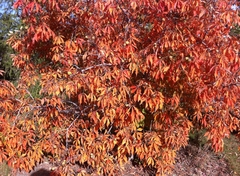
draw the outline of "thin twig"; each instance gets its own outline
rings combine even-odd
[[[86,107],[80,112],[79,113],[77,116],[71,123],[67,128],[66,131],[66,136],[65,147],[66,147],[65,151],[67,154],[68,148],[68,143],[69,131],[70,129],[79,118],[84,112],[85,111],[90,107]]]
[[[69,134],[69,130],[73,125],[75,122],[80,116],[80,113],[72,122],[69,126],[66,131],[67,131],[66,134],[66,139],[65,143],[66,149],[65,150],[67,154],[68,148],[68,140]]]
[[[105,63],[101,64],[90,66],[84,69],[82,69],[76,65],[73,65],[75,68],[79,70],[83,73],[89,70],[97,67],[108,66],[112,66],[112,64],[108,63]]]

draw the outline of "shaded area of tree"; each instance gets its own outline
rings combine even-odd
[[[32,175],[29,176],[59,176],[61,175],[56,172],[47,170],[42,168],[43,169],[40,169],[30,174]]]
[[[41,169],[37,171],[36,171],[29,176],[51,176],[51,171],[49,171],[45,169]]]

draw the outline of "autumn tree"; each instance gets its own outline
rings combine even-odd
[[[177,151],[182,147],[187,145],[190,130],[194,128],[198,129],[202,128],[206,130],[206,136],[211,143],[214,150],[218,152],[223,149],[223,138],[228,136],[234,130],[239,130],[240,121],[239,110],[240,81],[239,38],[229,35],[232,26],[239,25],[238,11],[231,8],[235,1],[223,0],[107,0],[87,0],[83,1],[71,0],[17,0],[14,5],[21,13],[21,17],[26,27],[22,29],[21,34],[13,34],[7,42],[18,52],[13,57],[13,63],[22,71],[16,88],[8,82],[1,82],[0,87],[0,145],[1,149],[0,160],[7,160],[9,165],[19,169],[31,170],[34,165],[47,157],[58,166],[59,171],[64,175],[85,174],[80,171],[71,170],[71,165],[77,164],[83,166],[91,167],[93,172],[108,175],[114,175],[117,171],[116,163],[122,164],[136,157],[144,167],[156,168],[158,176],[170,171]],[[40,84],[40,98],[34,97],[28,89],[38,81]]]

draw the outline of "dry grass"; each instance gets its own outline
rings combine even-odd
[[[235,137],[237,136],[231,135],[230,138],[225,139],[224,142],[225,143],[224,148],[223,156],[228,162],[229,166],[232,171],[233,176],[240,176],[240,151],[238,149],[239,145],[240,147],[240,143],[239,140]]]
[[[8,166],[6,162],[4,162],[0,164],[0,176],[10,176],[11,172],[11,170]]]

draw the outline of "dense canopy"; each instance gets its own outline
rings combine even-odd
[[[4,159],[13,167],[28,170],[46,157],[56,164],[62,175],[85,174],[78,171],[71,170],[71,166],[76,164],[91,167],[93,171],[100,174],[113,175],[116,171],[115,163],[123,164],[129,160],[136,159],[145,167],[157,168],[157,176],[170,171],[177,151],[183,146],[187,146],[190,129],[206,129],[206,135],[215,151],[221,151],[223,147],[223,138],[228,136],[230,132],[239,130],[240,120],[239,103],[240,97],[240,80],[239,39],[229,34],[231,29],[240,22],[237,10],[232,8],[234,1],[224,0],[81,0],[17,0],[13,6],[19,10],[24,24],[20,31],[15,32],[7,42],[15,49],[16,53],[13,57],[13,62],[21,71],[17,87],[6,81],[1,81],[0,86],[0,161]]]

